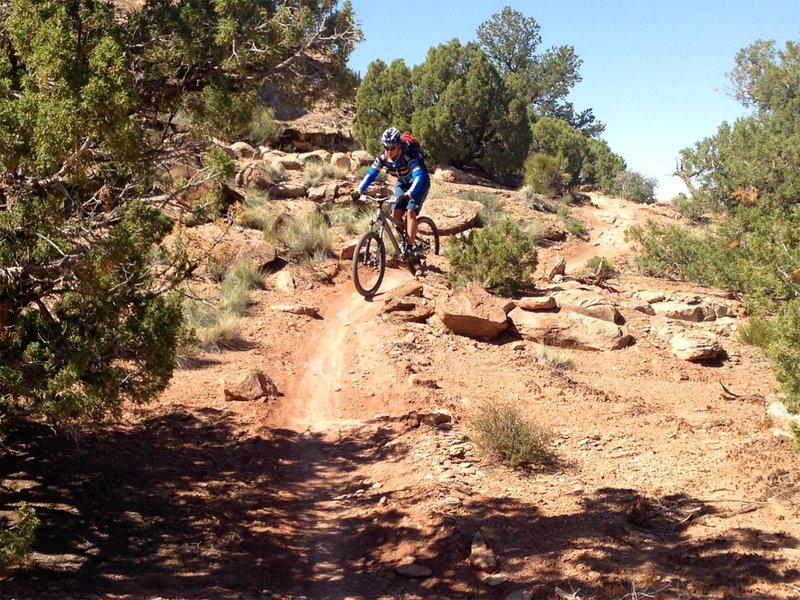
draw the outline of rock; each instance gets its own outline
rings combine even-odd
[[[280,183],[269,187],[270,196],[277,199],[288,198],[298,198],[306,196],[306,187],[300,183],[282,182]]]
[[[290,271],[282,270],[276,274],[272,280],[275,288],[288,293],[293,293],[296,289],[296,283],[294,277]]]
[[[493,339],[508,327],[507,316],[503,309],[505,301],[492,295],[476,284],[470,284],[436,300],[436,313],[447,328],[457,334],[475,338],[482,338]]]
[[[526,311],[518,307],[510,313],[509,317],[523,338],[553,346],[589,350],[615,350],[629,345],[630,337],[626,331],[614,323],[574,313],[563,311],[555,314]]]
[[[468,184],[473,185],[477,183],[476,178],[452,166],[439,166],[433,176],[433,180],[442,182],[453,183]]]
[[[481,578],[481,582],[491,587],[495,587],[503,584],[508,581],[508,577],[505,575],[499,573],[495,573]]]
[[[525,590],[517,590],[505,596],[504,600],[532,600],[532,594]]]
[[[497,561],[493,552],[486,544],[483,534],[479,531],[475,535],[472,542],[471,551],[469,559],[472,566],[480,571],[489,572],[493,571],[497,566]]]
[[[219,380],[223,391],[223,396],[226,401],[253,401],[265,397],[277,397],[278,391],[274,383],[265,374],[253,369],[249,369],[240,374],[224,377]]]
[[[433,427],[437,426],[443,423],[448,423],[452,422],[452,416],[448,411],[438,410],[433,412],[421,415],[421,423]]]
[[[542,311],[551,310],[557,308],[557,304],[556,299],[552,296],[542,296],[538,297],[525,297],[518,302],[517,306],[523,310],[532,311]]]
[[[451,235],[469,230],[477,223],[483,205],[476,201],[464,200],[459,198],[450,197],[446,198],[429,198],[425,203],[422,210],[422,214],[432,218],[442,236]]]
[[[555,297],[559,306],[587,316],[592,317],[614,323],[621,324],[624,320],[614,304],[608,299],[590,292],[582,290],[564,290],[566,291],[556,293]]]
[[[307,191],[307,197],[311,200],[316,202],[331,201],[337,197],[339,193],[339,187],[337,183],[328,183],[309,188]]]
[[[355,161],[357,166],[360,167],[367,166],[371,165],[374,160],[374,156],[368,152],[361,150],[356,150],[351,153],[351,158]]]
[[[293,171],[303,170],[305,164],[295,155],[286,155],[281,153],[272,152],[262,158],[262,160],[276,168],[282,168],[286,170]]]
[[[297,304],[292,304],[290,305],[272,305],[270,310],[281,312],[286,312],[291,314],[308,316],[316,318],[322,318],[317,307],[309,305]]]
[[[406,564],[402,564],[395,567],[395,571],[400,575],[411,578],[422,578],[429,577],[432,573],[430,568],[414,563],[408,563]]]
[[[347,154],[340,152],[336,152],[331,155],[330,159],[330,163],[333,167],[341,169],[348,171],[352,171],[353,165],[351,159]]]
[[[696,330],[688,330],[677,333],[670,338],[669,343],[671,350],[675,356],[683,360],[690,361],[697,361],[708,360],[718,357],[722,352],[722,348],[716,336],[709,332]]]
[[[246,142],[239,141],[232,144],[230,147],[233,152],[235,157],[239,159],[251,159],[258,158],[258,150]]]
[[[669,318],[693,322],[701,322],[705,320],[714,320],[716,316],[712,308],[702,305],[694,305],[673,301],[651,303],[651,306],[657,315],[663,315]]]

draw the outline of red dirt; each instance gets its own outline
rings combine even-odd
[[[490,343],[452,335],[434,324],[403,324],[381,316],[381,295],[368,303],[354,291],[346,262],[329,285],[297,272],[300,290],[292,296],[275,289],[261,291],[245,321],[247,347],[203,356],[202,364],[178,372],[158,403],[133,411],[125,422],[68,439],[31,425],[17,439],[45,439],[2,461],[3,501],[29,500],[44,521],[33,558],[0,583],[1,598],[283,598],[333,599],[502,598],[524,589],[533,598],[558,598],[556,587],[581,599],[663,598],[790,599],[800,596],[800,463],[787,438],[776,436],[763,419],[765,403],[775,383],[765,360],[752,348],[725,337],[726,358],[709,365],[680,361],[648,334],[649,316],[619,305],[636,343],[615,352],[562,351],[575,365],[560,372],[537,358],[540,349],[510,332]],[[469,444],[469,416],[483,401],[510,401],[553,434],[554,465],[524,473],[490,463]],[[658,212],[604,197],[572,213],[590,227],[591,237],[541,251],[540,263],[547,266],[557,253],[567,258],[568,274],[594,253],[609,257],[622,271],[616,293],[597,290],[617,300],[633,289],[680,289],[722,293],[633,276],[628,270],[624,228]],[[226,402],[218,379],[247,368],[258,368],[272,378],[282,395],[266,402]],[[480,530],[507,581],[492,588],[469,562],[472,539]],[[273,311],[270,306],[292,302],[317,306],[320,319]],[[420,416],[441,408],[454,416],[450,428],[420,424]],[[397,565],[411,561],[431,569],[428,577],[411,578],[396,573]],[[383,291],[412,278],[402,269],[389,269]],[[723,399],[721,383],[742,398]],[[426,282],[434,285],[444,277],[433,269]]]

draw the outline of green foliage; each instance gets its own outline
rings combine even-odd
[[[302,259],[310,259],[322,256],[330,256],[332,252],[332,234],[323,214],[314,212],[304,218],[291,220],[281,232],[281,238],[288,248],[292,255]]]
[[[626,170],[626,163],[620,156],[612,152],[607,142],[603,140],[591,139],[587,139],[588,153],[583,162],[581,176],[582,183],[599,185],[601,189],[607,194],[618,174]]]
[[[634,261],[639,271],[648,276],[690,280],[707,285],[739,289],[741,284],[736,277],[739,260],[738,253],[724,244],[721,240],[710,235],[697,236],[677,225],[662,226],[649,219],[644,227],[634,226],[625,231],[625,240],[638,243],[641,247],[641,252]]]
[[[655,202],[654,194],[657,182],[654,178],[650,178],[634,171],[626,170],[617,174],[614,178],[612,184],[603,189],[606,193],[639,203],[649,204]]]
[[[255,110],[264,125],[266,112],[254,102],[258,85],[267,75],[272,86],[295,100],[311,100],[313,89],[325,94],[354,85],[354,77],[345,62],[359,36],[349,3],[319,2],[291,6],[272,0],[195,0],[188,2],[117,3],[88,0],[9,0],[0,7],[0,170],[4,184],[0,203],[0,421],[5,425],[12,417],[38,413],[54,421],[119,415],[122,403],[152,400],[166,385],[176,361],[177,348],[186,338],[179,299],[171,293],[194,266],[184,252],[160,247],[173,225],[160,211],[166,205],[175,206],[173,189],[163,185],[160,170],[167,156],[203,156],[203,163],[194,183],[212,181],[212,193],[198,204],[198,211],[228,209],[221,202],[221,181],[233,174],[233,163],[219,150],[208,151],[204,135],[246,129]]]
[[[371,63],[363,80],[356,94],[356,119],[353,130],[354,136],[369,151],[376,155],[381,149],[380,135],[387,127],[392,126],[402,130],[410,130],[413,111],[411,73],[403,61],[398,59],[388,66],[382,61],[378,60]]]
[[[539,261],[534,237],[509,217],[502,219],[494,225],[478,230],[474,230],[471,236],[451,239],[446,251],[452,266],[449,277],[454,286],[459,287],[472,282],[500,294],[511,294],[531,286],[531,278]]]
[[[536,122],[532,128],[533,141],[531,149],[533,153],[544,154],[558,159],[565,173],[569,174],[568,185],[571,181],[574,185],[582,184],[582,175],[585,169],[583,164],[589,158],[589,138],[563,120],[547,117],[543,117]]]
[[[752,318],[747,321],[740,324],[737,332],[739,341],[745,344],[756,346],[763,348],[767,347],[773,334],[773,328],[771,324],[767,319],[759,318]]]
[[[585,225],[580,221],[571,216],[571,213],[569,207],[566,203],[562,203],[557,210],[557,214],[564,224],[568,232],[575,236],[582,237],[588,233]]]
[[[480,168],[498,178],[507,177],[519,171],[530,144],[530,131],[526,125],[528,117],[525,105],[508,94],[501,77],[478,46],[471,43],[463,46],[456,40],[429,50],[426,60],[414,69],[412,76],[414,87],[412,96],[415,109],[412,118],[412,128],[435,161],[461,167]]]
[[[540,27],[535,20],[509,7],[505,8],[480,25],[477,31],[478,44],[501,75],[511,95],[533,109],[536,116],[548,116],[563,120],[589,136],[599,135],[604,129],[604,124],[595,121],[591,108],[576,114],[571,103],[565,101],[570,89],[581,80],[579,71],[582,61],[571,46],[554,47],[540,54],[535,53],[541,42]]]
[[[272,143],[277,140],[280,133],[280,128],[276,122],[273,110],[269,107],[262,106],[258,105],[250,111],[250,118],[244,134],[245,139],[256,145],[263,145]]]
[[[604,281],[618,276],[618,271],[612,262],[607,258],[596,255],[594,255],[587,260],[582,271],[582,275],[595,277],[599,280]]]
[[[321,162],[308,162],[304,169],[304,184],[308,187],[314,187],[320,185],[323,181],[332,179],[337,180],[347,179],[347,171],[329,164],[325,164]]]
[[[23,559],[31,552],[36,530],[40,523],[35,510],[24,502],[21,502],[13,515],[13,525],[0,529],[0,576],[4,574],[11,565]]]
[[[471,419],[471,427],[473,431],[473,439],[477,446],[490,456],[511,467],[523,467],[547,465],[552,462],[553,458],[548,446],[553,435],[525,419],[518,407],[508,403],[487,402],[480,405]]]
[[[502,202],[499,198],[497,194],[490,192],[484,192],[473,190],[462,190],[458,195],[467,200],[480,203],[482,207],[479,213],[479,218],[480,226],[490,226],[495,224],[508,215]]]
[[[525,160],[525,182],[534,192],[550,197],[559,197],[563,195],[571,179],[570,174],[565,171],[566,161],[560,156],[553,156],[542,153],[534,153]]]
[[[372,153],[378,152],[380,134],[389,125],[412,131],[421,142],[432,162],[447,163],[455,166],[479,168],[499,178],[508,176],[519,170],[530,143],[530,132],[526,125],[528,116],[524,104],[509,96],[501,78],[480,49],[474,43],[463,46],[456,40],[429,50],[426,60],[411,71],[400,59],[388,66],[380,60],[371,63],[356,96],[356,112],[355,137]]]

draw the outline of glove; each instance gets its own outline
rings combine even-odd
[[[409,192],[404,192],[402,199],[406,202],[410,201],[412,198]]]
[[[359,200],[361,196],[361,192],[358,190],[353,190],[350,195],[353,201],[357,201]]]

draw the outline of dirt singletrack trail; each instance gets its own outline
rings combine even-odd
[[[364,488],[378,466],[383,444],[391,436],[391,428],[381,423],[405,407],[387,402],[392,396],[386,391],[393,385],[391,369],[387,369],[379,350],[385,341],[378,314],[382,304],[380,297],[396,286],[413,279],[404,269],[387,269],[381,290],[374,299],[366,300],[347,281],[338,285],[320,308],[321,317],[309,331],[293,355],[292,362],[303,369],[288,385],[280,401],[273,409],[269,427],[294,440],[284,448],[288,451],[277,459],[283,498],[287,501],[286,512],[289,519],[278,528],[270,528],[272,533],[293,541],[293,554],[300,559],[275,582],[277,591],[304,598],[368,598],[375,593],[374,576],[355,568],[354,561],[362,559],[373,543],[366,522],[371,509],[352,506],[352,494]],[[378,412],[389,413],[386,418],[374,417]]]

